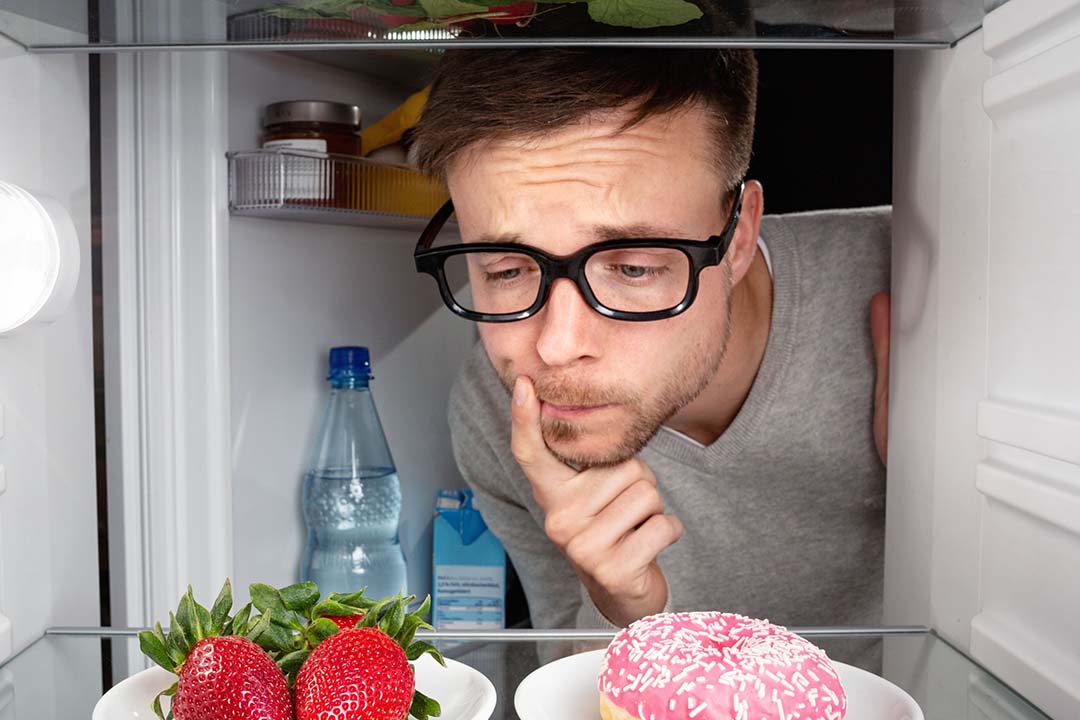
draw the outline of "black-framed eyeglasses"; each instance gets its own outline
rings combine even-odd
[[[625,321],[650,321],[674,317],[689,308],[698,293],[698,276],[704,268],[720,264],[732,240],[740,215],[744,183],[740,183],[727,224],[721,233],[702,241],[662,238],[615,239],[591,244],[567,256],[554,256],[528,245],[501,243],[464,243],[433,248],[432,243],[454,210],[450,200],[432,218],[419,239],[413,256],[417,271],[435,277],[445,304],[457,315],[478,322],[510,322],[528,318],[544,307],[555,279],[566,278],[574,282],[587,304],[602,316]]]

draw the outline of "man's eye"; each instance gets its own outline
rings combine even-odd
[[[649,274],[654,269],[643,266],[626,265],[622,265],[618,267],[620,271],[624,276],[635,279],[641,278]]]
[[[651,266],[623,264],[609,265],[609,272],[613,272],[624,279],[636,280],[655,278],[662,274],[665,268],[661,266]]]
[[[504,270],[484,273],[488,281],[503,282],[516,279],[522,274],[522,268],[512,268]]]

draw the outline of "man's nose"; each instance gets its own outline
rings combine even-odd
[[[604,319],[588,306],[575,284],[567,278],[554,281],[547,302],[537,317],[541,324],[541,331],[536,343],[539,356],[546,365],[554,367],[569,365],[579,360],[599,356],[594,346],[596,335],[591,325]]]

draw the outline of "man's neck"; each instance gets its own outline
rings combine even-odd
[[[714,377],[699,396],[670,419],[666,425],[704,445],[712,444],[727,428],[736,416],[749,394],[763,359],[771,325],[772,303],[772,280],[760,247],[746,276],[735,288],[732,295],[732,334],[728,344],[724,361]]]

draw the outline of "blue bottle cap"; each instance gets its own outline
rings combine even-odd
[[[329,355],[329,374],[328,379],[343,373],[358,375],[365,377],[371,377],[370,353],[367,347],[359,346],[343,346],[331,348]]]

